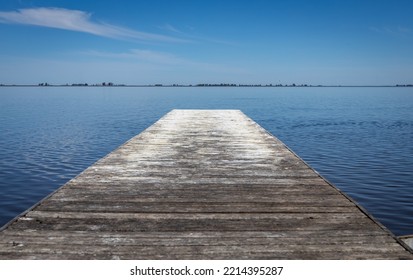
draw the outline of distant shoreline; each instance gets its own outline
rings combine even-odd
[[[266,84],[264,85],[260,84],[256,85],[230,84],[198,84],[194,85],[188,84],[189,85],[174,84],[170,85],[158,84],[138,85],[116,84],[91,84],[93,85],[85,84],[69,84],[59,85],[43,83],[41,84],[0,84],[0,87],[88,87],[92,88],[97,87],[158,87],[197,87],[201,88],[210,87],[238,87],[243,88],[243,87],[266,88],[292,88],[296,87],[305,88],[317,88],[322,87],[333,88],[337,88],[341,87],[346,88],[369,87],[374,88],[398,88],[413,87],[413,84],[389,85],[306,85],[297,85],[293,84],[289,85],[285,85],[277,84],[279,85]]]

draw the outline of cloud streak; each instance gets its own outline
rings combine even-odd
[[[196,72],[199,71],[207,71],[215,73],[229,73],[244,74],[248,72],[247,70],[243,68],[230,66],[222,64],[218,64],[207,62],[195,61],[169,53],[144,49],[132,49],[126,52],[116,53],[97,51],[88,51],[81,54],[93,57],[113,58],[117,60],[121,59],[133,64],[135,60],[149,65],[171,67],[175,69],[179,67],[186,69],[190,69]]]
[[[0,22],[11,24],[18,24],[38,26],[88,33],[93,35],[117,39],[128,39],[144,41],[167,42],[185,42],[185,40],[178,38],[157,34],[143,32],[131,29],[109,24],[93,21],[90,13],[78,10],[72,10],[60,8],[35,8],[31,9],[21,9],[17,11],[0,12]]]
[[[373,31],[377,33],[386,34],[396,36],[405,36],[412,35],[413,33],[413,31],[409,28],[401,26],[394,27],[390,27],[386,26],[387,27],[380,27],[382,28],[376,27],[370,27],[370,30]]]
[[[97,51],[90,51],[82,53],[85,55],[99,57],[119,59],[125,59],[129,61],[132,60],[137,60],[150,63],[157,64],[169,65],[188,64],[189,61],[174,55],[170,53],[163,52],[144,49],[132,49],[127,52],[117,53],[113,53]]]

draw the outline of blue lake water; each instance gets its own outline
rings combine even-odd
[[[281,140],[327,179],[355,200],[396,235],[413,234],[413,88],[162,88],[58,88],[54,87],[14,88],[0,87],[0,226],[28,208],[102,157],[149,126],[172,109],[240,109],[246,114]]]

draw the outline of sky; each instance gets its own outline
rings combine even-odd
[[[46,82],[52,84],[93,83],[112,82],[116,84],[188,84],[211,83],[265,84],[382,85],[413,84],[413,0],[243,0],[93,0],[0,0],[0,84],[35,84]]]

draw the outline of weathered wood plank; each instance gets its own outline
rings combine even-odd
[[[91,240],[95,242],[108,243],[118,242],[122,243],[122,240],[131,240],[131,242],[140,242],[139,240],[155,239],[162,243],[174,239],[186,240],[188,244],[197,240],[205,240],[205,245],[212,244],[217,244],[223,240],[257,240],[264,239],[277,240],[276,242],[281,243],[282,239],[287,239],[292,241],[296,244],[300,243],[311,242],[328,243],[337,240],[345,240],[357,243],[364,240],[370,240],[371,243],[377,240],[390,241],[395,242],[385,231],[373,231],[362,228],[356,230],[350,230],[346,229],[338,231],[330,229],[304,230],[266,231],[212,231],[208,232],[202,231],[171,231],[159,232],[155,231],[147,232],[123,232],[97,231],[92,235],[87,231],[65,231],[63,235],[61,231],[52,231],[43,229],[39,230],[30,229],[22,230],[16,230],[10,229],[3,233],[3,237],[0,241],[2,243],[10,243],[19,239],[19,242],[28,242],[29,238],[34,239],[33,243],[40,243],[44,242],[49,243],[52,239],[60,240],[66,244],[78,243],[82,244]],[[172,241],[168,244],[175,244]]]
[[[174,110],[147,129],[93,165],[24,215],[18,218],[0,233],[0,259],[413,259],[411,251],[402,245],[396,238],[310,168],[281,142],[239,111],[233,110]]]
[[[243,192],[247,192],[251,193],[252,191],[263,192],[277,192],[278,194],[291,195],[303,194],[307,193],[310,195],[334,195],[341,194],[338,190],[334,189],[327,185],[319,183],[319,185],[315,185],[310,181],[304,181],[308,184],[269,184],[265,185],[261,184],[240,184],[232,185],[228,184],[224,185],[204,184],[170,184],[166,185],[160,184],[125,184],[119,185],[115,183],[87,185],[72,184],[67,188],[60,189],[55,195],[59,194],[72,192],[76,193],[81,192],[103,192],[112,193],[135,192],[144,193],[169,191],[170,192],[196,191],[213,192],[226,191],[230,193]]]
[[[282,206],[294,205],[297,206],[315,206],[319,207],[323,206],[336,207],[334,206],[340,207],[349,206],[348,201],[340,200],[333,196],[332,197],[326,196],[312,196],[313,200],[311,200],[311,196],[299,196],[295,197],[289,196],[278,196],[273,198],[269,197],[257,197],[252,195],[244,198],[240,198],[234,195],[233,199],[227,196],[223,197],[219,196],[205,197],[174,197],[173,195],[164,197],[158,197],[154,196],[150,197],[132,197],[125,195],[113,196],[111,200],[108,196],[100,195],[92,196],[94,195],[87,195],[74,197],[78,202],[90,201],[94,199],[99,200],[99,203],[109,204],[113,202],[161,202],[159,203],[168,202],[177,202],[188,203],[186,202],[200,203],[200,205],[219,202],[227,202],[229,203],[234,202],[238,203],[243,202],[271,202],[278,203]],[[72,201],[73,198],[63,197],[54,199],[54,201],[60,201],[65,202]],[[282,198],[289,198],[287,200]]]
[[[66,184],[67,188],[83,188],[87,189],[102,188],[106,188],[110,189],[115,188],[119,188],[132,189],[138,187],[143,189],[148,188],[168,188],[175,189],[173,188],[188,187],[188,188],[195,187],[203,188],[212,187],[237,187],[241,188],[243,187],[258,188],[261,186],[266,187],[270,186],[277,187],[284,187],[291,188],[292,192],[297,187],[306,187],[310,188],[315,186],[318,188],[328,189],[332,186],[326,185],[325,181],[320,178],[300,178],[278,179],[267,184],[261,184],[257,182],[239,183],[236,184],[228,182],[223,182],[219,184],[216,184],[209,182],[202,184],[193,182],[185,183],[181,182],[175,183],[171,182],[167,184],[159,182],[150,183],[148,182],[141,182],[137,183],[132,181],[120,184],[118,181],[105,181],[103,184],[95,181],[81,182],[77,179],[81,178],[77,176],[76,180],[70,181],[70,184]]]
[[[104,203],[93,200],[80,201],[74,200],[67,201],[57,200],[49,200],[38,206],[38,211],[51,211],[58,212],[62,211],[73,212],[99,212],[103,213],[110,212],[115,213],[119,212],[160,213],[303,213],[303,211],[306,213],[349,213],[360,212],[355,208],[350,205],[344,206],[338,206],[332,203],[328,205],[321,203],[323,205],[317,206],[311,203],[303,204],[283,202],[284,203],[270,202],[241,202],[237,203],[231,202],[212,202],[208,203],[190,202],[159,202],[161,201],[150,202],[111,201]]]
[[[30,237],[24,238],[19,238],[7,237],[1,253],[11,253],[37,251],[37,248],[46,247],[51,242],[57,245],[49,249],[59,250],[64,250],[70,254],[69,246],[73,246],[78,248],[82,246],[88,247],[89,252],[94,253],[92,246],[107,247],[122,247],[115,250],[119,253],[126,254],[129,246],[130,250],[134,249],[139,250],[143,247],[147,246],[158,247],[171,247],[171,244],[178,249],[190,246],[211,246],[227,248],[229,246],[235,246],[242,247],[246,252],[249,246],[252,252],[257,246],[264,247],[268,247],[274,250],[279,250],[290,253],[294,253],[304,247],[311,247],[313,251],[325,251],[339,250],[344,246],[355,251],[362,251],[363,246],[371,248],[364,251],[365,253],[374,251],[378,252],[383,251],[383,248],[377,249],[376,243],[372,240],[371,236],[357,239],[349,238],[334,238],[328,239],[316,238],[312,239],[284,238],[221,238],[214,243],[211,237],[199,238],[188,238],[171,237],[163,239],[159,238],[124,238],[120,237],[112,238],[98,238],[70,239],[63,237],[50,238],[46,240],[43,238]],[[390,245],[389,253],[398,251],[398,244],[395,242]],[[384,243],[388,242],[388,238],[379,236],[374,238],[379,242]],[[79,251],[84,253],[84,250]],[[284,244],[290,244],[285,246]]]
[[[142,219],[147,220],[166,220],[169,222],[176,220],[244,220],[248,221],[261,220],[272,220],[276,221],[285,220],[304,220],[311,219],[318,220],[321,222],[330,222],[330,220],[349,219],[349,222],[369,221],[368,217],[359,212],[345,213],[271,213],[109,213],[63,212],[33,211],[20,218],[26,220],[30,218],[39,220],[40,219],[98,219],[117,220],[121,221],[125,219],[128,220],[138,220]]]
[[[31,244],[28,246],[13,246],[10,250],[4,249],[2,253],[10,259],[18,258],[22,255],[28,259],[44,258],[55,259],[65,259],[69,257],[71,259],[85,259],[89,258],[96,259],[178,259],[221,259],[225,258],[234,259],[318,259],[322,258],[335,259],[352,259],[408,259],[407,255],[401,257],[398,245],[382,248],[381,246],[345,245],[340,246],[332,245],[333,246],[326,245],[322,246],[314,245],[303,246],[294,244],[269,246],[265,245],[239,246],[230,245],[224,246],[220,245],[198,246],[154,246],[150,245],[142,246],[99,246],[95,245],[91,246],[79,245],[59,245],[52,248],[42,245]]]
[[[142,214],[114,213],[79,213],[75,212],[71,215],[64,212],[54,213],[33,211],[28,216],[20,218],[18,222],[9,227],[13,229],[27,229],[68,230],[72,231],[79,230],[84,231],[88,230],[109,231],[119,232],[124,231],[236,231],[243,228],[255,231],[271,230],[269,231],[286,230],[293,228],[296,230],[313,230],[326,228],[338,230],[347,229],[355,229],[362,227],[368,230],[377,230],[377,228],[366,216],[356,216],[352,213],[330,214],[321,215],[317,213],[307,214],[303,213],[295,214],[260,214],[256,213],[250,214],[175,214]]]
[[[30,234],[18,234],[22,231],[14,231],[13,235],[5,235],[0,242],[9,244],[11,247],[16,246],[23,246],[26,244],[47,244],[51,242],[64,245],[65,244],[88,245],[92,244],[101,245],[113,245],[126,246],[130,245],[143,246],[150,244],[154,246],[168,246],[173,243],[176,246],[191,246],[195,245],[202,246],[206,246],[212,243],[217,246],[238,245],[267,245],[289,243],[300,245],[321,245],[325,244],[336,245],[345,244],[349,245],[366,244],[374,245],[376,241],[382,243],[389,242],[389,237],[385,235],[373,235],[361,232],[355,239],[353,235],[328,235],[327,231],[325,236],[320,236],[320,233],[308,232],[310,235],[304,235],[291,237],[290,232],[271,232],[261,235],[256,232],[252,232],[216,235],[198,232],[187,234],[180,232],[167,232],[162,235],[157,232],[151,232],[144,234],[121,233],[113,234],[114,233],[99,234],[92,236],[89,234],[76,234],[57,235],[52,232],[30,232]],[[44,239],[44,234],[48,234],[48,238]]]
[[[262,196],[255,193],[247,192],[237,192],[233,195],[229,194],[222,189],[213,193],[205,190],[195,191],[176,191],[172,193],[167,191],[159,191],[143,192],[137,191],[121,192],[117,191],[99,192],[94,193],[87,191],[69,191],[55,194],[54,200],[65,200],[68,196],[75,198],[79,201],[86,200],[107,200],[114,201],[118,200],[129,201],[141,201],[154,199],[158,199],[159,196],[164,197],[158,201],[166,200],[171,201],[226,201],[230,202],[241,201],[267,201],[272,202],[293,201],[299,202],[323,200],[335,201],[339,204],[342,200],[342,196],[338,194],[326,194],[322,195],[312,194],[279,194],[275,191],[262,191]],[[344,206],[349,203],[343,202]],[[197,195],[201,196],[203,197],[197,197]]]

